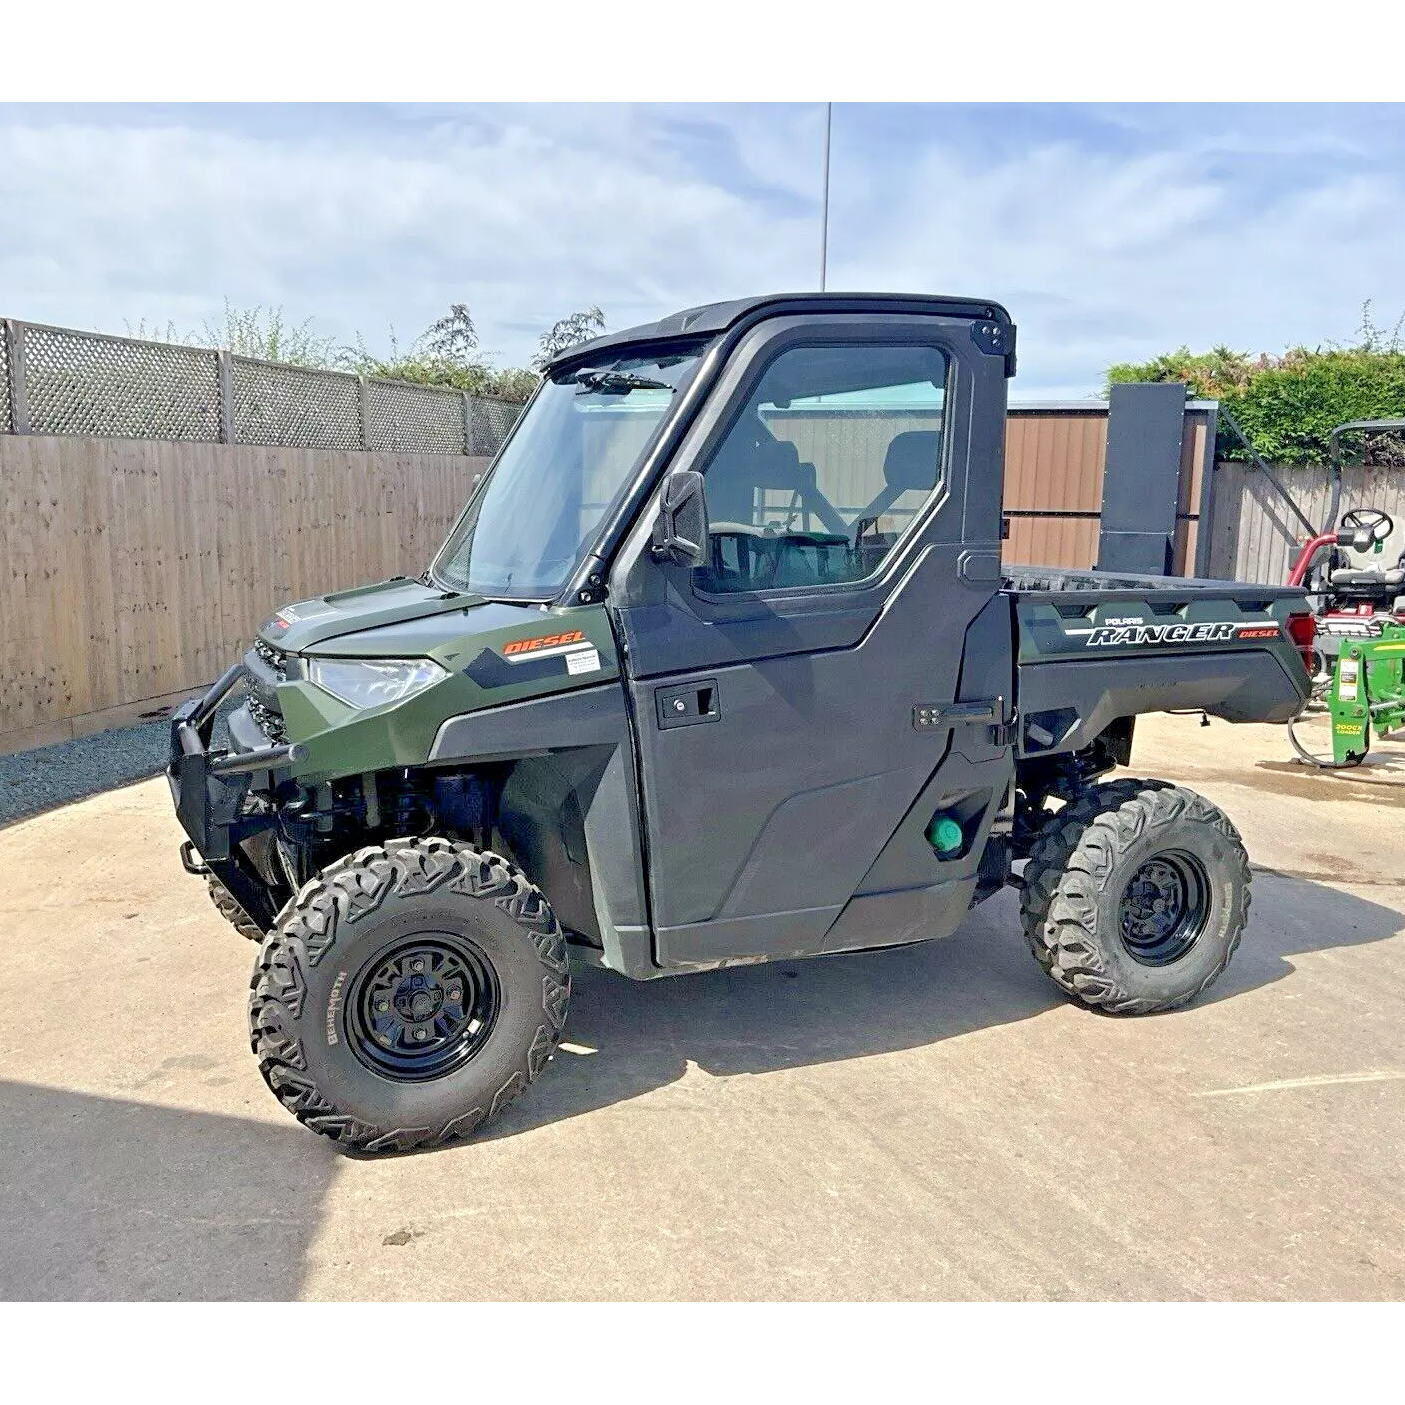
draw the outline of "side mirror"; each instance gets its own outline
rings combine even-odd
[[[651,553],[655,560],[696,567],[706,564],[708,556],[708,519],[702,475],[696,471],[682,470],[673,473],[665,480],[652,536]]]

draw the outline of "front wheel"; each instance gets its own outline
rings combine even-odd
[[[552,1055],[564,1026],[570,990],[564,936],[542,893],[504,859],[469,845],[433,838],[399,840],[363,849],[330,865],[282,910],[254,968],[249,1010],[251,1044],[269,1088],[297,1119],[350,1150],[372,1153],[434,1147],[461,1139],[498,1113],[533,1081]]]
[[[1025,872],[1021,910],[1026,937],[1039,964],[1064,991],[1085,1004],[1120,1014],[1152,1013],[1183,1005],[1205,990],[1226,968],[1240,941],[1249,909],[1250,868],[1239,834],[1221,810],[1191,790],[1155,781],[1124,780],[1093,787],[1048,819],[1034,845]]]
[[[234,928],[240,935],[259,943],[263,941],[265,933],[249,915],[225,885],[211,873],[207,878],[207,890],[211,901],[219,912]]]

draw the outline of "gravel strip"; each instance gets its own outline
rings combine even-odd
[[[170,725],[165,719],[118,729],[0,757],[0,826],[53,808],[163,773],[169,757]],[[228,738],[223,717],[243,699],[237,698],[226,704],[217,718],[211,745],[220,745]]]

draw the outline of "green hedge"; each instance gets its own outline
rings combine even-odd
[[[1121,364],[1110,367],[1107,382],[1184,380],[1192,397],[1216,399],[1231,413],[1265,461],[1289,464],[1318,464],[1327,462],[1329,432],[1337,425],[1351,420],[1405,416],[1405,355],[1392,340],[1389,345],[1324,350],[1293,349],[1281,356],[1251,356],[1220,347],[1201,355],[1184,348],[1142,364]],[[1392,435],[1364,441],[1366,461],[1384,465],[1405,464],[1405,444]],[[1235,436],[1222,423],[1217,448],[1220,458],[1249,458]],[[1363,445],[1346,444],[1346,459],[1360,461]]]

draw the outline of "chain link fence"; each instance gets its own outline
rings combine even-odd
[[[381,451],[456,453],[492,457],[501,446],[522,408],[519,404],[441,388],[255,360],[216,350],[108,336],[6,319],[0,327],[0,433],[44,434]]]

